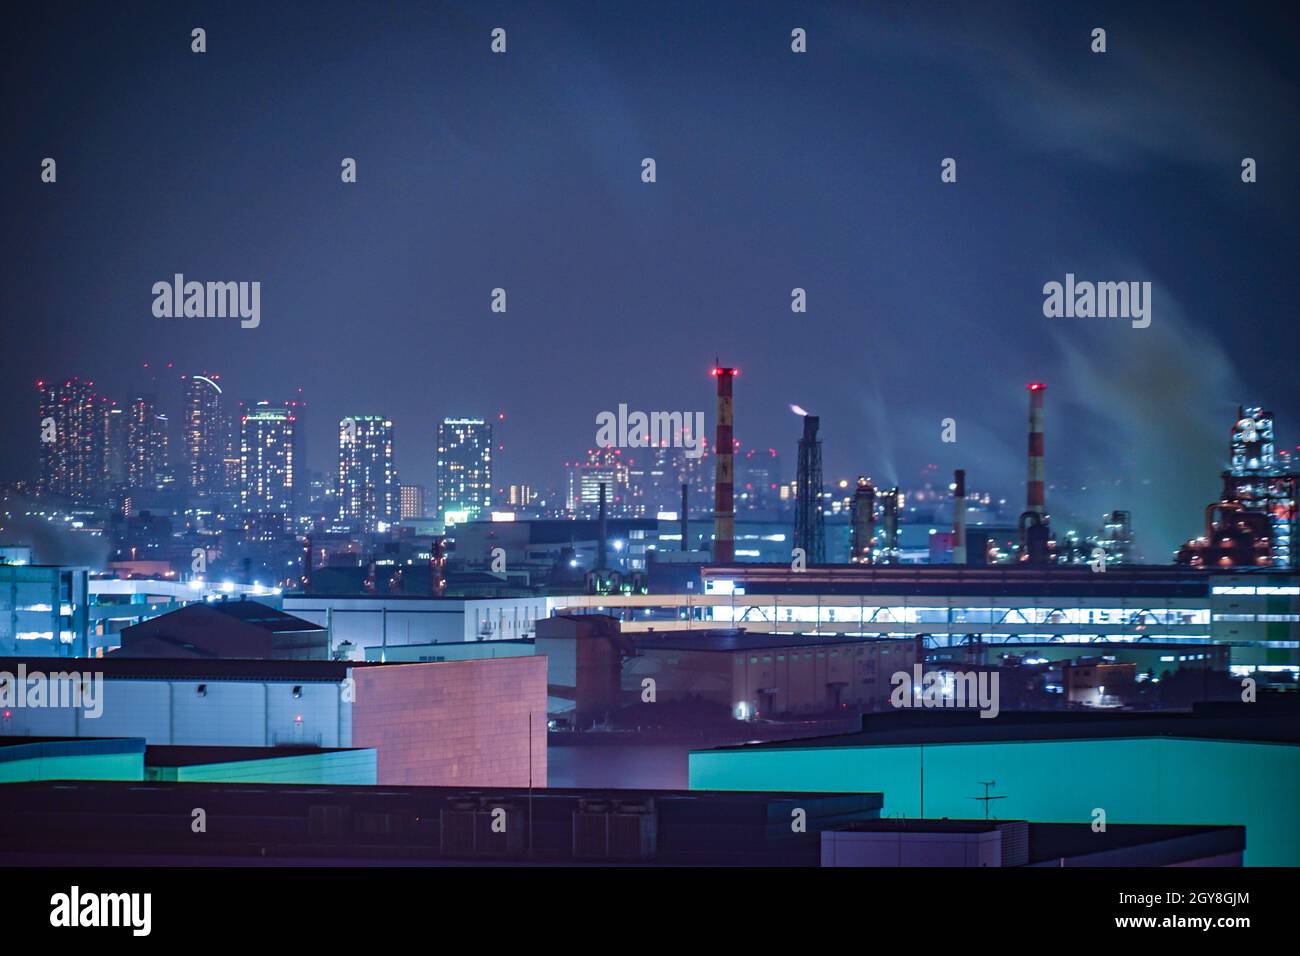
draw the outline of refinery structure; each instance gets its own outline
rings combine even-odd
[[[1187,543],[1169,564],[1141,564],[1135,559],[1132,515],[1118,508],[1104,514],[1097,535],[1080,541],[1053,531],[1046,481],[1046,384],[1028,384],[1025,509],[999,545],[985,532],[972,547],[967,520],[967,471],[955,468],[950,485],[951,529],[934,534],[929,563],[903,562],[901,540],[905,493],[897,487],[880,488],[865,474],[845,496],[847,531],[843,551],[829,545],[819,417],[792,405],[801,420],[788,551],[755,562],[738,556],[732,486],[732,455],[718,454],[714,548],[681,553],[667,566],[650,553],[646,587],[599,590],[547,599],[549,614],[612,616],[628,634],[733,629],[778,640],[911,641],[920,655],[948,655],[979,666],[999,657],[1032,662],[1083,653],[1110,662],[1138,660],[1153,673],[1193,666],[1255,677],[1274,686],[1293,686],[1300,673],[1300,579],[1296,551],[1296,473],[1275,446],[1273,416],[1260,408],[1243,408],[1233,426],[1221,500],[1206,508],[1206,535]],[[734,447],[734,368],[718,367],[712,373],[718,384],[718,450]],[[693,580],[682,578],[682,559],[694,558]],[[656,573],[666,566],[679,572],[671,582]]]
[[[1286,453],[1276,450],[1272,412],[1257,407],[1240,408],[1230,436],[1230,464],[1222,474],[1223,488],[1220,500],[1206,507],[1204,535],[1183,545],[1177,561],[1197,567],[1259,567],[1292,568],[1300,567],[1300,538],[1297,534],[1297,495],[1300,476]]]

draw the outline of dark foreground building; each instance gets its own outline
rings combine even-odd
[[[832,827],[876,819],[882,802],[881,794],[688,792],[682,791],[486,789],[228,784],[141,784],[115,781],[13,783],[0,788],[0,863],[9,865],[194,865],[289,863],[330,865],[419,864],[586,864],[817,866],[821,855],[820,833]]]
[[[1238,866],[1245,846],[1245,829],[1239,826],[1114,825],[1099,831],[1089,825],[1003,821],[880,819],[881,794],[596,790],[506,790],[222,784],[138,784],[88,781],[15,784],[0,788],[0,865],[337,865],[562,866],[571,865],[807,867]]]

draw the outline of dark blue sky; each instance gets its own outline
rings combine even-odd
[[[861,474],[908,483],[926,463],[969,469],[971,486],[1022,496],[1026,381],[1048,381],[1048,478],[1076,487],[1048,501],[1057,514],[1127,508],[1154,555],[1198,531],[1201,509],[1213,494],[1237,403],[1272,406],[1286,446],[1300,445],[1300,385],[1297,381],[1296,13],[1264,4],[1112,4],[606,3],[41,4],[10,15],[4,38],[0,329],[0,481],[33,474],[37,444],[35,378],[82,374],[125,399],[144,360],[218,371],[234,396],[280,400],[301,390],[310,407],[311,466],[326,468],[338,417],[372,410],[395,418],[402,480],[431,482],[436,420],[447,414],[508,414],[505,479],[559,484],[561,461],[593,443],[596,413],[618,407],[713,411],[708,369],[715,354],[743,369],[736,386],[736,436],[746,445],[776,446],[790,464],[798,432],[791,401],[822,415],[827,479]],[[150,286],[178,271],[193,279],[262,281],[262,327],[152,317]],[[1043,318],[1041,286],[1069,272],[1093,280],[1149,280],[1156,288],[1150,329],[1115,320]],[[341,157],[358,159],[359,183],[340,183]],[[39,183],[42,157],[58,159],[58,184]],[[808,289],[809,313],[791,314],[790,289]],[[507,29],[509,53],[490,54],[489,31]],[[958,159],[958,183],[940,183],[940,159]],[[207,29],[208,53],[189,52],[191,27]],[[940,419],[957,418],[958,443],[940,443]],[[1240,182],[1242,157],[1259,161],[1259,183]],[[490,313],[489,292],[506,287],[510,311]],[[791,54],[789,33],[806,27],[809,53]],[[1106,27],[1109,52],[1091,54],[1089,32]],[[658,183],[639,181],[644,156],[657,159]]]

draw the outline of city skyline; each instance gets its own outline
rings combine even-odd
[[[392,418],[384,415],[341,416],[337,421],[337,430],[325,448],[330,457],[324,469],[304,464],[303,448],[308,445],[302,424],[307,403],[297,398],[281,403],[263,401],[249,403],[225,394],[216,383],[220,373],[210,375],[180,373],[181,390],[177,392],[179,433],[174,436],[165,407],[153,392],[134,391],[128,403],[100,394],[94,381],[73,376],[64,383],[39,381],[38,417],[44,427],[53,396],[69,389],[81,390],[94,399],[99,413],[85,420],[95,434],[85,452],[99,455],[99,478],[89,495],[71,496],[70,501],[106,500],[111,489],[167,489],[181,483],[188,491],[225,496],[247,512],[248,478],[241,475],[240,458],[247,458],[248,448],[241,450],[240,409],[278,406],[295,415],[292,471],[298,486],[292,492],[293,508],[303,514],[310,513],[311,482],[323,478],[334,496],[340,517],[358,519],[373,531],[375,526],[366,509],[343,500],[356,497],[355,491],[343,493],[339,481],[344,473],[342,434],[349,421],[383,420],[387,431],[384,456],[390,461],[388,503],[377,510],[391,520],[400,512],[396,460],[418,458],[414,483],[430,488],[427,510],[434,517],[440,516],[439,470],[436,463],[442,448],[434,448],[432,457],[408,450],[399,457],[405,443],[394,441]],[[539,474],[520,472],[518,464],[503,478],[500,468],[502,442],[493,438],[490,419],[447,416],[438,424],[441,430],[454,423],[477,423],[487,429],[481,443],[490,456],[486,479],[473,479],[487,490],[486,502],[477,506],[477,514],[486,515],[487,503],[511,510],[520,504],[510,501],[510,485],[523,485],[537,490],[549,489],[548,511],[560,506],[578,518],[594,514],[597,483],[606,483],[611,514],[641,514],[652,517],[656,511],[676,511],[680,481],[691,484],[691,512],[712,510],[713,454],[707,434],[699,458],[669,446],[588,448],[586,462],[556,460]],[[791,504],[777,494],[782,488],[794,495],[794,470],[782,471],[782,464],[797,456],[782,456],[776,448],[748,447],[736,437],[738,497],[746,510],[785,511]],[[1066,529],[1082,535],[1091,534],[1113,511],[1131,511],[1121,493],[1112,498],[1115,507],[1095,514],[1080,511],[1070,505],[1076,500],[1074,477],[1048,465],[1046,486],[1053,492],[1049,506],[1058,534]],[[1137,515],[1138,535],[1146,561],[1170,561],[1185,542],[1195,537],[1204,501],[1196,514],[1189,515],[1175,542],[1156,541]],[[218,482],[195,485],[195,435],[203,433],[206,444],[199,460],[209,462],[221,441],[228,441],[235,458],[224,462],[231,471]],[[849,495],[842,492],[863,476],[882,486],[888,485],[869,470],[855,474],[826,472],[823,485],[826,514],[838,513],[841,502],[847,515]],[[1002,504],[1002,510],[1014,511],[1025,492],[1025,480],[1006,486],[994,486],[986,476],[976,476],[973,484]],[[896,484],[903,492],[945,487],[944,470],[930,462]],[[226,403],[236,407],[234,421],[218,425],[216,436],[192,424],[198,397],[214,391],[222,404],[214,402],[205,413],[220,423],[226,422]],[[1287,448],[1285,422],[1275,448],[1279,466],[1293,468],[1300,459],[1300,445]],[[1233,439],[1230,451],[1220,456],[1221,465],[1212,477],[1231,466],[1236,467],[1237,415],[1225,433]],[[23,478],[39,495],[49,463],[44,459],[36,474]],[[652,488],[659,502],[637,503],[636,498]],[[102,421],[97,415],[125,414],[126,422]],[[42,455],[63,447],[61,443],[42,442]],[[1192,476],[1209,487],[1218,483],[1207,474]],[[617,464],[612,471],[598,462],[611,455]],[[501,411],[493,419],[499,428],[510,417]],[[945,419],[942,430],[954,431],[955,419]],[[675,462],[672,477],[663,470],[664,462]],[[113,455],[125,451],[125,461],[114,465]],[[596,469],[579,480],[578,468]],[[1270,448],[1274,446],[1272,417],[1269,421]],[[306,420],[330,421],[318,412]],[[756,475],[765,483],[757,488],[752,485]],[[464,520],[459,505],[455,510],[457,520]],[[1229,437],[1222,438],[1222,448],[1229,449]],[[110,435],[118,435],[117,444],[108,444]],[[1049,462],[1054,458],[1054,446],[1047,452]],[[1030,384],[1031,394],[1042,385]],[[775,473],[765,462],[775,463]]]
[[[1293,125],[1275,122],[1295,85],[1295,64],[1281,54],[1296,15],[1220,22],[1204,10],[1171,22],[1140,11],[1108,10],[1111,50],[1102,58],[1068,36],[1087,29],[1064,11],[917,12],[904,20],[883,11],[757,4],[744,24],[680,5],[632,12],[582,5],[509,13],[516,44],[508,57],[484,61],[476,52],[488,15],[416,11],[389,25],[336,5],[328,27],[308,21],[304,44],[278,43],[284,12],[261,11],[254,23],[213,10],[205,59],[177,43],[168,91],[152,90],[142,73],[111,69],[126,26],[106,11],[84,11],[75,29],[56,11],[24,23],[28,42],[10,53],[15,71],[51,54],[68,67],[34,110],[19,103],[19,135],[4,158],[0,188],[14,223],[97,209],[85,228],[28,242],[9,229],[0,250],[13,265],[0,305],[12,317],[0,366],[0,399],[24,409],[33,374],[80,374],[125,397],[139,363],[223,369],[223,387],[243,397],[302,392],[315,412],[304,424],[309,469],[329,471],[333,424],[349,408],[378,408],[400,425],[399,472],[430,484],[422,464],[446,415],[508,413],[507,473],[535,483],[588,442],[597,413],[617,407],[712,410],[704,374],[714,353],[738,367],[735,431],[747,447],[774,447],[792,461],[798,436],[789,403],[820,415],[828,474],[901,484],[931,463],[1013,496],[1020,481],[1019,384],[1039,378],[1050,383],[1048,480],[1069,483],[1053,505],[1087,516],[1125,507],[1164,550],[1177,545],[1217,487],[1225,426],[1238,404],[1272,408],[1288,448],[1295,444],[1300,395],[1287,342],[1297,287],[1294,187],[1282,171],[1297,142]],[[263,283],[260,325],[153,316],[151,286],[172,274]],[[1152,282],[1152,325],[1043,316],[1043,286],[1066,275]],[[312,87],[283,90],[290,103],[334,103],[325,118],[304,107],[272,122],[241,107],[282,91],[279,76],[233,68],[227,54],[236,42],[240,58],[305,70]],[[146,105],[106,110],[80,145],[49,124],[78,93],[83,69],[104,77],[106,101]],[[157,138],[155,112],[175,104],[247,118],[237,142],[200,128],[192,139]],[[31,476],[38,449],[27,415],[0,416],[0,482]],[[637,73],[639,36],[660,34],[677,67],[652,82]],[[790,60],[788,36],[791,16],[804,20],[818,56]],[[155,158],[146,166],[98,141],[108,128]],[[462,82],[462,94],[427,105],[409,94],[410,80],[432,91]],[[57,184],[40,183],[35,163],[50,152],[64,156]],[[186,14],[166,11],[150,31],[188,35]],[[385,70],[348,44],[359,33],[384,54]],[[536,360],[544,355],[562,388],[538,387]],[[306,50],[327,51],[349,68],[331,75]],[[357,183],[339,183],[340,158],[357,159]],[[1242,156],[1259,162],[1257,182],[1240,181]],[[1111,96],[1146,89],[1114,117]],[[176,185],[174,202],[157,208],[146,197]],[[957,443],[940,442],[941,421],[956,418]],[[791,313],[791,289],[806,290],[807,313]],[[659,163],[655,184],[639,178],[645,156]],[[509,291],[508,312],[492,312],[493,289]],[[956,157],[956,182],[940,180],[944,157]],[[141,230],[123,243],[123,221]],[[1174,78],[1151,86],[1157,68]]]
[[[1277,922],[1278,875],[1300,858],[1300,374],[1297,184],[1300,7],[1271,5],[815,0],[700,2],[327,0],[107,6],[69,1],[16,8],[0,37],[7,144],[0,162],[0,861],[13,876],[5,928],[174,937],[324,939],[429,925],[439,878],[500,880],[533,867],[595,874],[606,894],[629,869],[741,873],[746,886],[810,868],[884,886],[879,927],[911,942],[934,922],[939,889],[1026,939],[1147,928],[1235,931]],[[508,910],[538,940],[583,901],[539,902]],[[1067,901],[1000,915],[1019,888]],[[370,881],[360,908],[339,903],[352,874]],[[988,934],[980,918],[955,914],[948,928]]]

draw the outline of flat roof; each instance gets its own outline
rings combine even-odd
[[[632,639],[638,648],[650,650],[670,650],[708,652],[740,652],[762,650],[796,650],[804,648],[836,646],[878,646],[884,644],[916,644],[912,637],[880,639],[868,639],[835,635],[810,636],[796,635],[777,635],[747,632],[743,629],[711,629],[707,630],[685,630],[633,632],[622,635]]]
[[[0,736],[0,762],[28,759],[32,757],[73,756],[84,756],[94,754],[140,753],[144,751],[145,738],[131,737],[113,738],[109,737]],[[26,753],[29,749],[36,753]]]
[[[981,596],[1035,597],[1068,596],[1120,597],[1129,596],[1176,597],[1209,597],[1212,570],[1187,567],[1142,565],[1110,567],[1103,573],[1094,573],[1088,565],[1058,565],[1036,566],[1014,565],[818,565],[796,572],[787,564],[753,564],[707,565],[700,570],[706,585],[711,580],[733,580],[744,587],[746,596],[795,594]]]
[[[214,658],[210,659],[121,657],[111,654],[102,657],[81,658],[65,657],[0,657],[0,670],[15,673],[21,664],[28,672],[101,673],[108,679],[209,680],[263,680],[337,683],[345,679],[350,668],[376,666],[405,666],[375,662]]]
[[[1260,703],[1199,706],[1190,713],[1150,712],[1097,713],[1076,711],[1003,711],[994,719],[981,718],[977,711],[952,708],[910,709],[863,715],[863,729],[852,733],[715,747],[693,753],[739,750],[804,750],[943,743],[1035,742],[1072,740],[1163,737],[1300,745],[1300,722],[1293,704],[1276,708]]]
[[[669,799],[699,802],[714,801],[760,804],[775,801],[802,800],[845,800],[856,803],[882,803],[882,792],[742,790],[663,790],[659,789],[504,787],[480,786],[401,786],[361,784],[324,784],[265,782],[154,782],[95,780],[69,780],[65,781],[22,781],[0,787],[0,804],[5,796],[24,790],[44,790],[129,795],[140,790],[183,795],[200,788],[241,796],[256,794],[301,799],[309,804],[328,794],[343,799],[354,797],[361,800],[418,799],[432,796],[455,799],[480,799],[573,798],[628,801]],[[300,749],[296,748],[255,748],[251,750]]]
[[[121,656],[111,653],[103,657],[0,657],[0,672],[16,673],[19,666],[24,665],[27,673],[102,673],[105,679],[217,681],[263,681],[309,683],[339,683],[349,676],[347,671],[374,668],[419,667],[446,667],[501,664],[518,661],[525,658],[479,658],[430,662],[418,661],[385,661],[205,658],[156,658]]]
[[[833,833],[977,834],[1024,827],[1028,840],[1027,862],[1031,865],[1055,861],[1121,854],[1129,850],[1139,850],[1143,855],[1131,860],[1114,859],[1113,863],[1161,865],[1161,861],[1149,857],[1152,852],[1175,862],[1193,857],[1214,856],[1244,851],[1246,841],[1246,827],[1234,825],[1108,824],[1104,831],[1094,831],[1089,822],[1063,823],[1014,820],[879,818],[852,822],[830,828]]]
[[[1124,865],[1125,850],[1138,850],[1145,865],[1166,865],[1189,856],[1208,857],[1244,851],[1246,846],[1246,826],[1229,824],[1211,825],[1126,824],[1108,823],[1104,831],[1094,832],[1090,823],[1065,823],[1048,822],[1029,824],[1029,864],[1044,864],[1062,859],[1100,857],[1094,865]],[[1152,852],[1164,856],[1164,861],[1149,858]]]
[[[334,753],[363,752],[374,748],[329,748],[302,746],[202,746],[180,745],[148,745],[145,749],[145,765],[156,767],[179,767],[298,757]]]

